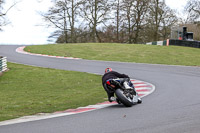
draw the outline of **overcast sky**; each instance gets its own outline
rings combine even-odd
[[[37,11],[42,11],[44,12],[48,10],[48,9],[51,5],[51,0],[17,0],[20,1],[15,7],[10,10],[7,16],[8,18],[11,22],[12,23],[3,28],[4,32],[0,32],[0,44],[23,44],[21,45],[28,44],[47,44],[48,42],[47,40],[49,35],[53,32],[53,29],[47,28],[44,26],[37,26],[42,23],[44,24],[42,19],[40,15],[38,15]],[[174,9],[181,11],[187,2],[187,0],[165,0],[167,5]],[[8,8],[12,4],[14,0],[5,0],[6,2],[5,9],[6,7]]]

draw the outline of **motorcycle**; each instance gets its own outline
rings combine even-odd
[[[121,103],[125,105],[127,107],[132,107],[130,106],[140,103],[138,104],[142,103],[142,101],[139,97],[133,85],[130,84],[132,84],[130,80],[126,78],[116,78],[118,79],[113,79],[107,80],[106,84],[111,87],[108,87],[113,91],[114,91],[115,94],[117,98],[116,97],[116,101],[120,104]]]

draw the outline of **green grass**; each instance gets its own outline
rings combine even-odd
[[[106,94],[101,84],[101,76],[92,74],[78,72],[59,70],[44,68],[35,67],[22,65],[18,64],[8,63],[9,71],[4,73],[3,76],[0,76],[0,121],[6,120],[23,116],[36,114],[39,113],[47,113],[69,109],[87,105],[94,104],[105,101]]]
[[[93,43],[95,44],[90,43],[86,43],[84,44],[56,44],[46,45],[32,46],[28,46],[24,49],[33,53],[37,53],[60,56],[73,57],[75,57],[84,59],[95,60],[115,61],[126,62],[146,63],[157,64],[179,65],[195,66],[200,66],[200,49],[188,47],[172,46],[167,47],[167,46],[144,45],[134,44],[120,44],[108,43],[110,44],[102,43]]]

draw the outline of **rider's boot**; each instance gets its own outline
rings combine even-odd
[[[117,99],[113,96],[112,96],[108,98],[109,102],[117,101],[115,100]]]
[[[135,103],[141,104],[142,103],[142,99],[138,96],[137,91],[135,96],[134,94],[133,101]]]

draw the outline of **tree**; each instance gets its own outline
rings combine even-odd
[[[133,41],[134,43],[138,43],[139,35],[140,37],[140,32],[142,29],[143,25],[146,25],[146,19],[145,19],[147,16],[146,11],[147,13],[149,2],[149,0],[136,0],[134,6],[134,12],[135,12],[133,16],[134,20],[134,25],[132,26],[132,30],[136,31],[135,32],[135,36],[134,34]]]
[[[108,14],[110,10],[110,4],[109,0],[83,0],[83,3],[81,9],[82,14],[80,14],[87,22],[86,26],[87,25],[88,25],[91,31],[92,41],[95,42],[101,42],[101,40],[99,36],[98,35],[97,27],[100,25],[105,26],[106,20],[107,22],[110,18],[109,14]]]
[[[200,1],[198,0],[192,0],[188,1],[188,2],[185,8],[185,9],[188,13],[188,16],[190,21],[194,21],[198,20],[199,17],[200,19]]]
[[[68,0],[68,3],[66,3],[70,6],[67,8],[66,7],[67,11],[67,12],[69,20],[71,32],[71,39],[72,41],[70,42],[76,42],[75,26],[75,17],[77,16],[79,7],[82,2],[77,0]]]
[[[146,21],[146,16],[147,16],[146,12],[148,8],[149,2],[149,0],[123,0],[124,21],[125,27],[123,28],[126,28],[128,33],[128,42],[131,43],[138,43],[141,29],[145,25]]]
[[[52,26],[58,29],[58,30],[54,32],[57,33],[51,36],[57,35],[55,36],[60,35],[65,39],[63,39],[65,43],[72,42],[76,42],[75,27],[75,19],[78,11],[77,11],[80,4],[81,3],[77,0],[54,0],[54,6],[49,9],[47,13],[43,14],[42,13],[40,14],[44,17],[45,21],[46,22],[50,25],[48,26]],[[70,36],[69,38],[69,34],[70,32]]]
[[[161,7],[163,2],[160,2],[160,0],[151,0],[151,3],[149,7],[150,11],[149,12],[150,17],[149,20],[150,21],[152,25],[153,35],[153,40],[156,41],[158,40],[158,31],[161,20],[160,18],[162,17],[163,11]]]
[[[165,38],[169,32],[171,26],[175,24],[177,22],[177,18],[174,11],[169,8],[165,3],[165,0],[151,0],[148,13],[149,14],[148,21],[147,30],[149,41],[157,41],[161,39],[164,39],[161,37],[165,36],[163,37]]]
[[[143,43],[151,41],[156,41],[161,39],[165,39],[169,38],[171,26],[177,23],[177,18],[175,12],[165,5],[165,0],[54,0],[55,5],[49,9],[48,13],[44,14],[43,15],[46,21],[47,22],[57,28],[58,30],[53,33],[53,35],[58,35],[57,43],[64,42],[110,42],[133,43]]]
[[[125,25],[124,29],[125,27],[128,31],[128,42],[131,43],[132,43],[132,33],[131,28],[132,22],[131,24],[132,13],[131,15],[132,11],[131,13],[132,10],[134,1],[132,0],[123,0],[123,4],[124,16],[125,17],[124,22],[125,23],[124,27]]]
[[[160,28],[160,37],[162,40],[166,40],[166,39],[170,38],[171,31],[171,27],[175,26],[176,24],[177,26],[178,21],[178,17],[176,15],[175,11],[171,9],[167,6],[163,6],[163,10],[164,12],[162,16]]]
[[[111,30],[109,29],[114,29],[112,30],[116,32],[116,34],[115,38],[116,38],[115,42],[120,42],[120,34],[119,36],[120,32],[121,29],[120,29],[123,23],[122,22],[122,0],[115,0],[113,4],[113,9],[115,16],[113,19],[113,24],[115,25],[111,26],[111,24],[108,28],[108,32]]]
[[[4,0],[0,0],[0,31],[1,31],[3,26],[7,25],[9,22],[6,18],[7,13],[18,3],[16,2],[12,5],[6,10],[4,10],[3,5],[5,4]]]
[[[1,27],[5,25],[5,17],[4,19],[5,13],[2,12],[3,8],[2,5],[3,7],[4,1],[0,0],[0,30],[2,30]]]

